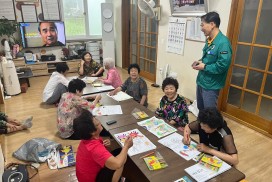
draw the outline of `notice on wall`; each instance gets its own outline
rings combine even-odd
[[[168,35],[167,40],[167,49],[166,47],[167,52],[183,55],[184,49],[185,34],[186,26],[187,19],[185,18],[169,17]]]
[[[206,38],[204,34],[201,30],[201,19],[199,18],[192,18],[187,20],[186,33],[186,40],[191,40],[205,42]]]
[[[1,3],[0,10],[0,19],[2,19],[4,17],[8,19],[9,20],[16,20],[16,18],[14,8],[13,0],[0,0],[0,5]]]
[[[60,20],[59,6],[58,1],[59,0],[41,0],[42,8],[44,19],[45,20]]]

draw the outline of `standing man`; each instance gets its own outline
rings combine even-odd
[[[219,28],[220,24],[220,18],[218,13],[214,12],[210,12],[201,17],[201,30],[207,37],[206,43],[203,49],[202,59],[194,62],[192,66],[194,70],[199,70],[196,82],[197,84],[197,105],[199,110],[209,107],[217,107],[217,102],[219,94],[220,89],[224,87],[228,71],[231,61],[232,54],[232,50],[230,42],[228,38],[224,35],[222,33]]]
[[[54,22],[40,22],[39,25],[38,29],[40,34],[42,38],[43,43],[44,43],[43,47],[54,46],[64,46],[64,44],[62,42],[58,41],[58,33],[57,28]]]

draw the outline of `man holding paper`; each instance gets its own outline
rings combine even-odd
[[[191,132],[194,131],[199,133],[199,139],[200,141],[197,147],[199,151],[213,155],[233,165],[237,165],[239,161],[238,160],[238,153],[235,145],[233,136],[230,130],[219,111],[215,108],[206,108],[202,110],[201,109],[198,116],[198,120],[186,125],[184,130],[184,134],[183,143],[189,145],[191,141],[190,136]]]

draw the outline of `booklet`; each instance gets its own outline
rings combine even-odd
[[[64,146],[58,150],[54,149],[53,149],[49,155],[48,160],[47,158],[48,165],[50,169],[58,169],[66,167],[73,166],[75,165],[75,158],[73,150],[71,145],[67,145],[69,146]]]
[[[199,182],[203,182],[208,180],[232,168],[231,167],[231,166],[225,162],[223,161],[222,160],[222,165],[218,171],[212,170],[211,169],[204,166],[199,163],[196,164],[190,167],[185,169],[186,172],[193,178],[197,181]],[[214,159],[221,160],[217,158],[216,158]]]
[[[164,159],[158,151],[156,151],[155,154],[144,158],[144,160],[149,170],[156,170],[166,168],[168,165]]]

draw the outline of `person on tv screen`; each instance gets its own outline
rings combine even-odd
[[[38,29],[41,36],[44,44],[43,47],[54,46],[64,46],[64,44],[62,42],[58,41],[58,33],[56,24],[53,22],[40,22],[39,25]]]

